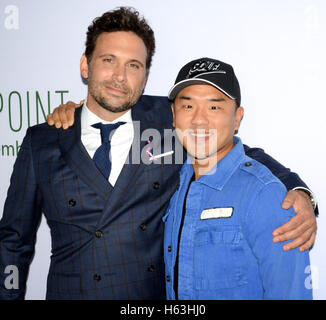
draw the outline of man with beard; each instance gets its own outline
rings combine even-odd
[[[81,57],[80,68],[82,76],[88,79],[88,92],[86,104],[76,110],[74,126],[64,130],[42,124],[28,129],[15,164],[0,226],[0,299],[20,299],[24,298],[28,269],[33,255],[37,228],[43,211],[51,230],[52,242],[52,254],[47,286],[47,299],[165,299],[165,284],[163,266],[163,227],[162,218],[167,208],[169,200],[178,186],[178,172],[183,162],[170,155],[161,162],[156,151],[161,149],[168,137],[163,129],[172,129],[172,116],[167,98],[160,98],[141,95],[145,86],[155,48],[154,34],[144,19],[134,9],[120,8],[95,19],[88,29],[85,54]],[[291,191],[287,200],[298,208],[296,226],[290,233],[291,238],[297,237],[293,245],[310,246],[314,241],[316,224],[309,198],[300,191]],[[290,189],[305,185],[298,177],[259,150],[247,148],[252,157],[258,157],[276,170]],[[19,288],[15,289],[6,289],[4,269],[9,265],[15,265],[19,272]],[[281,235],[281,240],[290,235]]]

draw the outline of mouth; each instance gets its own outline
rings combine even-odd
[[[210,133],[197,133],[194,132],[190,133],[191,136],[197,138],[202,138],[200,139],[207,138],[208,138],[212,136],[214,134]]]
[[[106,89],[112,94],[118,96],[125,96],[127,95],[127,91],[123,89],[119,88],[117,88],[110,86],[105,86]]]
[[[203,152],[208,148],[216,144],[215,139],[216,139],[216,135],[214,130],[202,129],[195,129],[197,130],[193,130],[188,133],[188,138],[189,146],[194,146],[197,150],[197,152]]]
[[[196,141],[198,141],[209,140],[214,134],[215,133],[211,130],[207,129],[193,129],[189,131],[189,136]]]

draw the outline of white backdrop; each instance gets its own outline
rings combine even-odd
[[[87,27],[95,17],[118,6],[126,5],[135,7],[146,17],[156,34],[157,48],[145,94],[166,95],[181,66],[192,59],[207,56],[213,57],[233,64],[242,89],[242,103],[245,108],[245,115],[239,134],[243,141],[253,147],[258,146],[287,166],[298,173],[315,193],[319,202],[318,234],[315,246],[311,251],[311,259],[314,276],[314,299],[326,299],[326,287],[325,231],[326,223],[325,175],[324,164],[326,153],[325,127],[326,43],[326,2],[322,0],[172,0],[131,0],[127,1],[105,0],[47,0],[0,0],[0,166],[0,217],[2,212],[11,173],[17,151],[28,126],[44,121],[44,116],[64,100],[81,101],[86,95],[86,87],[81,81],[79,70],[79,59],[83,52]],[[44,218],[38,232],[35,256],[30,271],[26,299],[44,299],[51,251],[49,229]]]

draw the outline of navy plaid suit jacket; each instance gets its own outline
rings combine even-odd
[[[67,130],[58,130],[45,124],[39,125],[29,128],[23,142],[15,165],[0,227],[1,253],[1,267],[2,277],[5,265],[16,265],[19,271],[20,289],[8,291],[4,289],[2,280],[1,298],[20,298],[24,296],[26,279],[30,262],[34,251],[35,234],[43,211],[51,231],[52,243],[52,254],[47,286],[47,299],[164,299],[165,295],[162,245],[163,231],[162,217],[167,207],[170,198],[176,189],[180,165],[163,164],[125,164],[113,189],[96,167],[81,142],[80,110],[77,110],[75,125]],[[144,96],[132,109],[132,120],[140,120],[140,134],[149,128],[156,129],[164,137],[163,128],[171,128],[172,120],[170,109],[167,99],[156,99]],[[145,145],[146,141],[140,141],[140,151]],[[154,140],[152,144],[164,142]]]
[[[47,299],[165,299],[163,260],[163,227],[162,218],[167,208],[170,198],[178,186],[180,165],[172,164],[136,164],[125,164],[113,189],[97,169],[81,142],[80,115],[81,108],[76,111],[75,125],[67,130],[57,129],[46,124],[37,125],[28,129],[15,164],[0,226],[0,299],[24,299],[29,265],[33,256],[36,233],[43,211],[51,231],[52,243],[52,253],[47,285]],[[161,97],[142,96],[138,103],[132,108],[132,120],[140,120],[140,134],[149,128],[155,128],[164,137],[163,128],[171,128],[172,116],[167,98]],[[304,185],[297,175],[284,168],[260,149],[251,149],[246,147],[247,154],[268,166],[289,186]],[[19,288],[7,290],[4,285],[6,275],[3,270],[9,265],[16,265],[19,271]],[[141,151],[145,145],[145,141],[139,141]],[[158,141],[154,139],[153,143],[163,144],[164,140]]]

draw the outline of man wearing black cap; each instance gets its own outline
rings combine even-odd
[[[166,214],[163,218],[165,222],[164,248],[167,299],[312,299],[312,291],[305,286],[306,268],[309,264],[309,253],[293,250],[285,254],[280,244],[274,244],[272,240],[272,231],[295,215],[293,209],[283,210],[280,205],[286,193],[286,187],[265,166],[246,155],[243,144],[239,138],[234,136],[239,128],[244,111],[240,105],[241,99],[239,84],[231,65],[209,58],[202,58],[189,63],[180,70],[175,83],[169,93],[169,99],[172,100],[173,125],[176,129],[177,135],[188,153],[188,158],[180,173],[180,186],[172,198]]]

